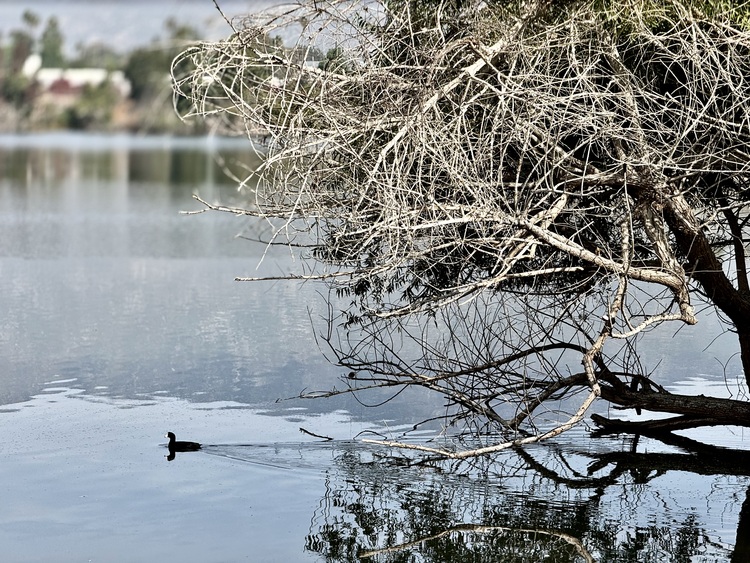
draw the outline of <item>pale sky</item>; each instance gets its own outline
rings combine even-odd
[[[22,15],[25,10],[30,10],[41,16],[41,22],[36,32],[37,36],[41,33],[49,17],[53,15],[57,17],[65,39],[65,50],[70,55],[75,53],[75,45],[80,42],[87,44],[98,42],[107,44],[119,51],[125,52],[137,46],[150,43],[152,39],[164,35],[164,21],[172,16],[180,23],[187,23],[199,29],[206,39],[217,39],[228,35],[231,31],[216,9],[212,0],[132,0],[124,1],[102,0],[28,0],[21,2],[14,0],[0,0],[0,32],[5,38],[10,30],[23,28]],[[269,0],[217,0],[228,17],[260,11],[263,7],[276,3]]]

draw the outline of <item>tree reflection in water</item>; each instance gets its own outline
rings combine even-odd
[[[564,563],[730,561],[734,563],[750,560],[750,491],[745,491],[750,470],[750,453],[708,446],[668,434],[659,440],[631,438],[625,450],[616,453],[554,448],[518,449],[499,458],[450,463],[378,457],[377,451],[351,447],[338,451],[335,472],[328,476],[326,493],[314,517],[305,548],[324,557],[325,561],[426,562],[484,561]],[[688,488],[681,494],[679,484]]]

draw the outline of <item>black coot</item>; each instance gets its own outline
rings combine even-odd
[[[172,452],[178,452],[195,451],[201,449],[201,444],[195,442],[183,441],[176,441],[175,434],[169,431],[166,435],[169,439],[168,449]]]

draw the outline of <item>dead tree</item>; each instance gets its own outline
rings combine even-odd
[[[670,394],[638,361],[637,343],[654,325],[696,325],[701,305],[712,305],[736,334],[746,376],[750,378],[750,295],[745,252],[750,182],[750,37],[745,10],[711,10],[712,3],[648,2],[450,2],[310,0],[233,23],[235,31],[227,40],[190,47],[175,61],[175,68],[194,69],[174,76],[176,96],[193,102],[185,118],[198,115],[233,133],[266,136],[267,156],[245,206],[231,207],[204,201],[208,208],[266,218],[275,229],[267,244],[293,244],[305,249],[307,271],[287,277],[325,280],[334,295],[325,339],[337,363],[347,368],[349,388],[421,386],[446,396],[450,420],[474,431],[506,431],[508,440],[480,450],[438,452],[456,458],[554,436],[582,420],[593,401],[601,398],[617,406],[674,414],[673,418],[643,425],[653,432],[723,424],[750,426],[750,402]]]

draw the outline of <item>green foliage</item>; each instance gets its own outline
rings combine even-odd
[[[57,18],[53,16],[49,18],[47,25],[40,38],[40,52],[43,67],[50,68],[59,68],[65,66],[65,58],[63,54],[63,49],[64,39],[59,27]]]
[[[132,87],[132,99],[141,100],[155,95],[158,91],[162,90],[167,82],[170,62],[170,54],[164,48],[150,47],[135,49],[129,56],[124,68],[124,72]]]
[[[85,86],[80,97],[74,105],[67,109],[63,121],[65,126],[74,129],[106,128],[110,122],[114,108],[119,98],[118,91],[107,81],[97,86]]]
[[[132,98],[139,101],[155,97],[170,88],[169,83],[170,68],[173,60],[184,48],[185,44],[196,40],[198,36],[197,30],[185,25],[179,25],[175,20],[171,19],[166,22],[165,27],[169,33],[169,39],[165,42],[158,42],[150,46],[137,49],[132,52],[128,58],[123,69],[125,74],[132,86]]]
[[[345,74],[351,67],[352,63],[349,61],[343,48],[338,46],[327,51],[324,58],[318,65],[320,69],[332,72]]]
[[[23,22],[28,28],[32,30],[38,26],[41,21],[39,15],[32,11],[27,9],[23,12],[22,17]]]
[[[0,97],[10,103],[17,108],[21,108],[28,102],[29,80],[20,74],[11,74],[0,79]]]

